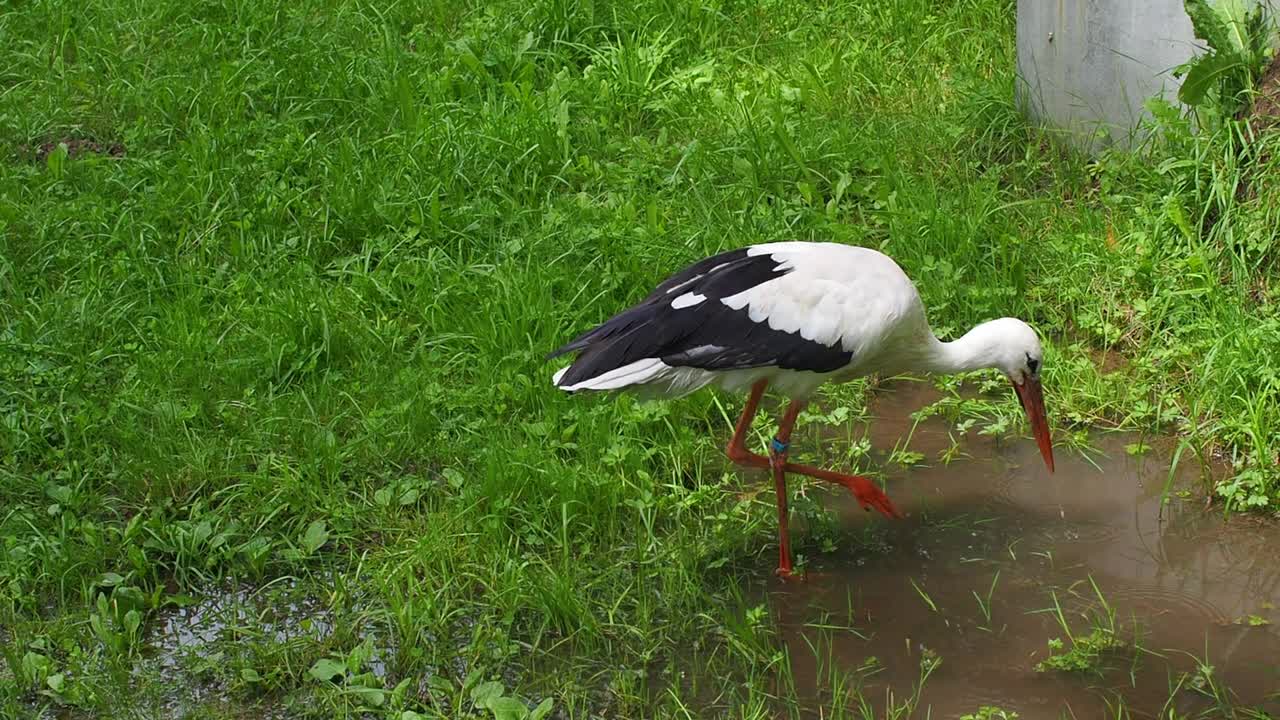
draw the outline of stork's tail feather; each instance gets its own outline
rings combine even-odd
[[[682,394],[707,384],[705,373],[689,372],[687,368],[674,366],[661,359],[671,354],[668,333],[652,332],[656,314],[665,306],[653,301],[647,301],[624,311],[577,337],[548,355],[548,360],[572,352],[579,352],[573,363],[553,374],[553,384],[569,392],[584,390],[615,390],[635,386],[644,386],[663,395]]]
[[[615,391],[624,389],[635,392],[641,399],[672,398],[686,395],[710,384],[715,378],[714,374],[696,369],[669,365],[660,358],[642,358],[615,368],[600,365],[599,358],[593,356],[599,348],[588,348],[570,365],[557,370],[552,377],[553,384],[560,389],[570,393],[585,391]]]
[[[591,341],[591,335],[596,330],[592,330],[580,336],[569,343],[553,351],[545,356],[544,360],[550,360],[568,353],[581,350],[587,347]]]
[[[673,369],[658,359],[646,358],[585,379],[570,378],[566,381],[566,377],[574,366],[562,369],[553,376],[553,382],[562,389],[571,392],[583,390],[594,390],[598,391],[615,390],[634,385],[641,385],[659,380]]]

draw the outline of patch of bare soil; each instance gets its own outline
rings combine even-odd
[[[1257,90],[1251,105],[1240,112],[1238,118],[1246,120],[1250,130],[1250,135],[1259,147],[1258,153],[1253,162],[1254,167],[1264,166],[1270,159],[1270,152],[1260,138],[1280,125],[1280,56],[1277,56],[1265,70],[1258,84]],[[1246,177],[1238,184],[1236,194],[1237,200],[1246,201],[1255,199],[1258,193],[1253,176],[1254,172],[1250,169]]]
[[[21,148],[21,155],[31,158],[37,162],[43,163],[60,145],[65,144],[68,152],[68,158],[73,159],[87,154],[102,155],[113,157],[123,157],[126,152],[124,145],[118,142],[105,142],[90,138],[72,138],[68,137],[44,142],[37,145]]]
[[[1259,83],[1257,94],[1247,112],[1251,129],[1255,136],[1259,133],[1280,124],[1280,57],[1276,57],[1264,73]]]

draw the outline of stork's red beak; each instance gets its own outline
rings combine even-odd
[[[1045,410],[1041,384],[1039,379],[1034,377],[1027,377],[1022,384],[1013,383],[1016,392],[1027,415],[1032,432],[1036,440],[1043,458],[1050,472],[1054,472],[1054,463],[1051,440]]]

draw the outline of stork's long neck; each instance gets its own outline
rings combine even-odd
[[[976,327],[958,339],[950,342],[939,341],[930,330],[924,345],[924,351],[920,359],[920,370],[936,374],[952,374],[989,368],[996,365],[996,345],[998,338],[994,337],[987,325],[983,324]]]

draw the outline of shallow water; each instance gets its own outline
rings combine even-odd
[[[959,440],[965,456],[946,465],[933,460],[952,443],[946,421],[931,418],[912,430],[911,412],[939,397],[923,383],[901,383],[876,396],[868,433],[875,457],[882,458],[910,433],[909,449],[924,453],[933,466],[889,470],[887,491],[908,518],[895,522],[863,513],[848,496],[821,493],[851,547],[869,523],[884,527],[883,548],[822,554],[808,563],[813,576],[802,584],[771,579],[761,587],[791,658],[796,696],[813,710],[831,703],[830,668],[853,672],[874,655],[880,669],[866,677],[861,690],[883,711],[887,690],[901,703],[919,682],[922,654],[928,649],[942,660],[922,688],[916,717],[955,717],[988,704],[1019,713],[1020,718],[1098,717],[1122,703],[1132,717],[1157,717],[1166,705],[1188,714],[1213,705],[1191,689],[1171,692],[1180,675],[1208,658],[1214,678],[1245,704],[1280,713],[1280,703],[1268,697],[1280,689],[1280,527],[1250,518],[1224,519],[1197,499],[1171,499],[1161,514],[1161,499],[1171,464],[1171,443],[1158,443],[1140,458],[1128,455],[1125,445],[1139,441],[1134,435],[1096,433],[1090,459],[1058,447],[1056,474],[1048,473],[1032,440],[999,442],[972,432]],[[1086,636],[1107,605],[1113,610],[1119,638],[1139,647],[1107,655],[1098,673],[1036,672],[1052,638],[1067,638],[1053,609],[1056,599],[1073,633]],[[1193,461],[1180,464],[1172,488],[1193,488],[1203,469]]]
[[[251,652],[252,647],[263,644],[278,647],[294,644],[302,646],[327,638],[334,632],[335,614],[295,578],[289,577],[259,588],[230,582],[206,588],[203,592],[176,607],[162,611],[148,627],[142,659],[133,668],[134,683],[157,696],[137,698],[139,705],[165,717],[183,717],[201,705],[220,706],[231,702],[231,696],[219,678],[210,678],[209,670],[229,662],[229,651]],[[286,717],[283,710],[269,702],[253,707],[253,716],[264,718]],[[374,658],[373,671],[381,675],[386,673],[380,659]]]

